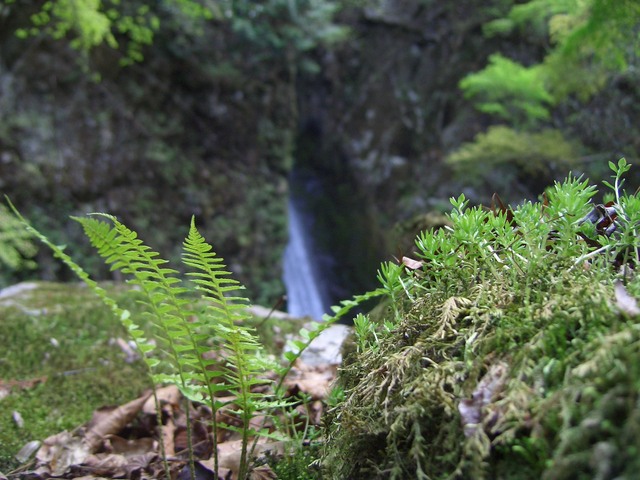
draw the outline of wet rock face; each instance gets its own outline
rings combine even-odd
[[[464,141],[470,140],[482,127],[481,120],[462,97],[457,84],[467,72],[479,69],[491,45],[482,35],[480,26],[484,20],[477,1],[469,0],[454,4],[412,1],[379,2],[352,14],[348,21],[355,32],[351,40],[323,57],[321,75],[304,80],[307,94],[301,100],[300,112],[301,124],[322,135],[322,142],[317,143],[315,152],[323,151],[321,166],[330,171],[347,170],[367,194],[369,203],[383,229],[433,208],[436,198],[447,198],[460,189],[443,162],[444,155]]]
[[[88,74],[78,64],[78,54],[63,43],[44,38],[21,41],[7,34],[29,19],[25,12],[12,12],[13,17],[4,18],[0,59],[0,187],[29,218],[57,240],[90,257],[79,232],[62,225],[67,215],[103,210],[117,215],[166,256],[177,255],[185,223],[195,213],[206,237],[215,245],[258,303],[272,304],[284,290],[279,278],[282,253],[286,240],[287,175],[292,166],[291,138],[296,166],[310,167],[328,179],[332,189],[327,195],[346,199],[337,211],[358,212],[347,219],[328,214],[322,224],[330,228],[338,222],[338,241],[326,243],[328,250],[338,251],[345,282],[363,291],[383,252],[393,251],[384,232],[395,223],[431,209],[434,197],[446,197],[458,189],[441,163],[445,150],[471,137],[478,126],[459,95],[457,82],[465,72],[477,67],[486,44],[478,27],[483,19],[461,15],[481,2],[470,0],[453,5],[426,6],[419,0],[384,2],[375,8],[353,9],[342,20],[354,29],[349,41],[329,48],[318,48],[311,54],[320,69],[311,73],[300,68],[294,86],[281,62],[248,64],[241,40],[224,26],[207,29],[201,37],[190,36],[174,26],[157,34],[142,63],[122,70],[115,52],[100,47],[90,54]],[[50,266],[49,279],[63,275],[51,261],[42,260]],[[341,287],[335,295],[342,298],[353,293]],[[90,77],[95,71],[103,77],[98,83]],[[365,259],[347,263],[365,251]]]
[[[100,82],[93,81],[78,64],[78,54],[62,43],[45,39],[31,40],[5,39],[8,46],[0,55],[0,189],[9,196],[22,212],[54,238],[84,255],[82,234],[74,229],[67,230],[67,215],[105,210],[118,216],[167,257],[178,250],[189,217],[194,213],[208,238],[231,263],[237,265],[241,277],[257,299],[271,304],[273,295],[282,291],[278,276],[264,273],[267,268],[276,269],[285,240],[286,181],[282,170],[277,171],[256,130],[263,111],[278,108],[276,95],[260,106],[261,91],[243,91],[241,85],[231,85],[228,79],[206,78],[211,64],[195,62],[207,40],[203,38],[189,57],[176,58],[164,50],[169,39],[159,37],[144,63],[122,70],[109,52],[97,51],[90,64],[103,76]],[[50,278],[59,278],[60,272],[52,266]],[[272,285],[257,289],[265,280]]]

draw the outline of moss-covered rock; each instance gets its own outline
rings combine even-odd
[[[139,396],[141,392],[151,386],[144,364],[135,354],[129,357],[125,354],[127,334],[124,327],[90,290],[81,285],[35,282],[19,284],[0,291],[0,333],[3,343],[0,359],[0,470],[7,473],[21,463],[13,456],[29,441],[42,441],[47,437],[66,429],[71,430],[88,421],[96,408],[106,405],[123,403]],[[120,303],[135,310],[141,308],[125,288],[112,285],[105,286]]]
[[[417,243],[420,266],[388,268],[382,277],[383,285],[396,296],[383,310],[376,333],[358,342],[369,347],[356,349],[347,357],[339,378],[347,397],[327,418],[328,435],[324,459],[331,478],[532,479],[633,478],[640,467],[639,383],[640,379],[640,332],[635,298],[640,295],[640,280],[627,267],[620,273],[613,264],[620,251],[636,255],[618,243],[595,254],[596,242],[587,232],[588,198],[595,193],[583,183],[569,182],[548,191],[548,204],[525,204],[513,211],[464,210],[464,201],[456,201],[449,229],[419,235]],[[617,211],[624,211],[628,220],[638,216],[632,200],[628,208],[616,203]]]

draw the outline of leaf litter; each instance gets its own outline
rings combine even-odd
[[[217,412],[217,432],[212,431],[212,411],[205,405],[186,400],[176,385],[157,387],[155,397],[151,391],[145,392],[138,398],[120,406],[103,407],[96,410],[90,421],[71,432],[65,431],[51,436],[40,442],[29,442],[21,452],[21,461],[26,462],[21,468],[9,474],[8,478],[36,480],[52,478],[82,478],[88,480],[104,478],[127,478],[148,479],[164,477],[163,450],[173,479],[190,478],[188,463],[188,445],[185,407],[190,409],[192,443],[195,459],[196,479],[215,479],[212,436],[216,434],[219,462],[218,479],[237,480],[240,459],[241,441],[234,428],[225,428],[225,424],[237,423],[237,416],[233,414],[233,396],[217,399],[230,404]],[[337,373],[337,365],[307,365],[298,361],[283,383],[286,397],[307,398],[308,404],[295,406],[297,413],[306,418],[300,422],[319,426],[329,389]],[[260,437],[254,450],[253,459],[280,459],[284,454],[285,442]],[[252,469],[250,476],[251,480],[266,480],[277,478],[266,462]],[[258,430],[266,413],[259,412],[252,420],[252,428]],[[265,425],[272,430],[276,429],[272,422]],[[35,459],[28,461],[35,451]],[[155,406],[160,405],[159,415]]]

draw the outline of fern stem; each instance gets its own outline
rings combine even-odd
[[[198,270],[187,274],[193,277],[198,289],[203,292],[202,297],[213,302],[210,307],[225,324],[225,328],[220,330],[221,339],[227,343],[230,354],[228,361],[235,368],[236,372],[230,371],[238,393],[236,400],[241,410],[242,425],[241,429],[242,441],[238,478],[242,480],[246,478],[249,468],[248,444],[249,440],[250,422],[256,407],[252,402],[251,384],[250,380],[255,373],[252,369],[248,359],[251,354],[253,335],[247,329],[235,324],[236,320],[246,320],[245,305],[233,304],[233,300],[248,304],[246,299],[238,297],[227,298],[225,293],[239,288],[237,282],[224,277],[230,274],[225,271],[221,258],[217,257],[213,249],[200,234],[195,225],[195,220],[192,216],[189,234],[184,243],[183,263]],[[212,394],[212,404],[215,408],[215,401]],[[217,455],[214,461],[217,471]],[[214,413],[214,431],[216,426]],[[246,333],[248,338],[242,336]],[[238,313],[241,308],[243,313]]]
[[[154,402],[156,410],[156,419],[158,426],[159,432],[159,446],[165,472],[166,479],[171,480],[171,474],[169,464],[167,458],[166,451],[164,443],[164,436],[162,430],[163,426],[161,406],[157,395],[157,391],[154,384],[153,389],[153,394]]]

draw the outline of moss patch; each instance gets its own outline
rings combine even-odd
[[[454,202],[450,229],[419,235],[416,245],[421,268],[387,265],[380,277],[392,300],[370,338],[358,342],[370,348],[353,352],[346,360],[339,380],[347,395],[327,419],[328,436],[323,459],[331,478],[451,479],[592,479],[632,478],[640,467],[640,389],[640,322],[631,305],[640,294],[640,280],[628,270],[618,270],[620,258],[633,258],[638,239],[628,228],[636,228],[639,210],[633,197],[619,198],[615,208],[621,218],[616,236],[588,238],[587,223],[579,221],[594,207],[588,203],[595,191],[575,179],[548,191],[549,202],[523,205],[514,211],[467,210],[462,197]],[[609,247],[595,256],[595,242]]]
[[[0,358],[1,382],[21,382],[37,379],[45,380],[25,389],[15,385],[7,397],[0,399],[0,471],[7,472],[19,465],[14,456],[23,445],[32,440],[40,440],[66,429],[73,429],[89,420],[94,409],[107,404],[120,404],[135,398],[145,389],[150,387],[144,364],[139,360],[130,364],[126,362],[124,353],[113,341],[118,338],[127,338],[125,330],[107,308],[87,289],[77,285],[38,283],[35,288],[0,299],[0,338],[4,339]],[[135,309],[135,300],[123,290],[117,294],[123,302]],[[24,421],[24,427],[19,427],[12,417],[14,411],[19,413]]]

